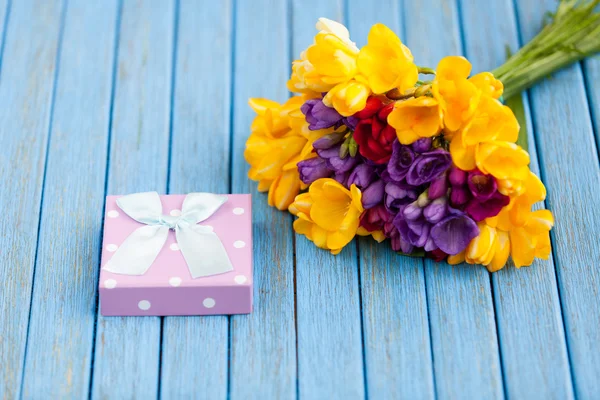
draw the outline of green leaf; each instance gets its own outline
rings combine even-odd
[[[505,101],[505,104],[511,108],[515,115],[520,126],[520,130],[518,138],[516,143],[528,152],[528,136],[526,120],[525,111],[523,101],[523,97],[520,93],[511,97]]]
[[[400,255],[414,257],[424,257],[425,255],[425,251],[423,250],[417,250],[412,253],[410,253],[396,252]]]

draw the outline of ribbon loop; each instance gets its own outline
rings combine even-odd
[[[137,229],[127,237],[108,263],[104,266],[105,270],[118,274],[133,275],[143,275],[151,266],[164,246],[170,229],[175,231],[180,250],[186,262],[192,278],[214,275],[231,271],[233,267],[226,251],[219,237],[209,228],[197,224],[209,218],[228,200],[227,196],[218,195],[209,193],[191,193],[186,196],[183,203],[181,216],[176,217],[162,214],[162,206],[158,192],[146,192],[123,196],[117,200],[117,205],[128,215],[135,220],[146,225]]]

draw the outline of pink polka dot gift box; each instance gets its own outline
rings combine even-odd
[[[219,195],[208,193],[192,193],[185,195],[158,195],[155,191],[121,196],[107,196],[99,286],[101,314],[105,316],[146,316],[246,314],[252,312],[252,242],[251,195]]]

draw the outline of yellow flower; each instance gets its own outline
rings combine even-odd
[[[527,222],[530,216],[532,207],[535,203],[545,200],[546,196],[546,188],[538,177],[530,171],[529,172],[528,176],[523,180],[521,182],[523,189],[521,194],[512,198],[511,202],[506,210],[510,224],[517,226],[524,226]]]
[[[474,83],[467,79],[471,71],[471,65],[468,60],[463,57],[455,56],[450,56],[442,59],[439,63],[436,70],[436,78],[432,85],[432,92],[435,98],[440,102],[444,115],[444,121],[445,133],[451,134],[461,128],[473,115],[479,102],[481,96],[481,92]]]
[[[471,120],[459,131],[464,145],[469,146],[482,142],[493,140],[498,140],[512,142],[517,140],[520,128],[517,120],[512,111],[508,106],[502,105],[499,101],[488,96],[483,96],[480,101],[474,114]]]
[[[335,108],[341,116],[350,116],[365,108],[367,100],[370,94],[369,88],[365,84],[354,80],[352,80],[347,82],[338,84],[327,93],[323,99],[323,102],[326,106]]]
[[[465,251],[455,256],[449,256],[448,263],[453,265],[465,261],[470,264],[481,264],[486,266],[490,272],[498,271],[504,267],[510,255],[516,268],[532,265],[535,258],[547,259],[551,252],[549,232],[555,222],[549,210],[538,210],[529,214],[526,223],[520,227],[502,224],[496,217],[478,223],[480,234],[470,242]]]
[[[397,102],[393,110],[388,117],[388,122],[396,131],[397,136],[400,143],[406,145],[410,144],[421,138],[435,136],[442,130],[442,113],[438,101],[429,97],[422,96],[404,101]]]
[[[491,96],[495,99],[499,99],[502,95],[504,87],[501,81],[495,78],[491,72],[482,72],[471,77],[469,80],[472,83],[485,95]]]
[[[299,191],[301,184],[297,170],[289,167],[289,163],[301,154],[308,140],[301,134],[291,115],[298,111],[303,101],[300,95],[289,99],[286,103],[282,104],[264,99],[250,99],[249,104],[257,114],[251,126],[251,133],[247,141],[244,156],[250,167],[248,174],[249,178],[259,182],[258,191],[269,191],[269,204],[283,210],[287,208]]]
[[[530,160],[529,154],[519,146],[514,143],[503,141],[489,141],[477,145],[475,154],[476,164],[480,171],[485,174],[490,174],[498,179],[515,179],[522,180],[526,179],[530,171],[528,167]]]
[[[373,239],[379,243],[383,242],[386,238],[384,232],[380,230],[376,231],[370,232],[363,227],[361,227],[363,226],[359,227],[357,231],[357,235],[362,236],[372,236]]]
[[[538,210],[531,213],[527,221],[523,227],[515,227],[510,232],[511,254],[513,260],[516,267],[528,266],[533,263],[534,258],[548,259],[551,252],[551,247],[549,233],[554,224],[554,220],[550,211],[546,210]]]
[[[358,47],[350,40],[348,30],[341,24],[325,18],[320,18],[315,26],[319,32],[315,37],[314,42],[307,50],[301,53],[301,58],[292,62],[292,74],[287,84],[288,89],[293,92],[305,93],[311,95],[328,91],[336,85],[349,80],[355,76],[357,71],[356,60],[358,53]]]
[[[299,218],[294,221],[294,230],[299,234],[304,235],[310,240],[314,242],[317,247],[330,250],[332,254],[337,254],[354,238],[358,229],[360,216],[364,210],[361,201],[361,191],[353,184],[349,190],[331,178],[324,178],[316,181],[310,186],[308,192],[298,195],[290,206],[289,211]]]
[[[376,94],[382,94],[392,89],[397,88],[402,92],[410,88],[414,87],[418,79],[418,70],[413,61],[413,57],[410,51],[390,29],[382,24],[375,24],[371,29],[368,36],[368,44],[360,50],[358,57],[358,70],[366,78],[371,89]]]
[[[477,167],[484,173],[492,175],[498,179],[502,194],[510,194],[519,193],[521,189],[518,182],[526,177],[528,169],[529,159],[528,153],[514,143],[517,139],[520,127],[516,118],[510,109],[491,97],[483,95],[473,116],[452,138],[450,146],[450,151],[454,163],[460,168],[468,171]]]
[[[268,204],[280,210],[287,210],[300,190],[301,184],[297,168],[293,168],[285,171],[278,177],[274,180],[269,189],[268,198]]]

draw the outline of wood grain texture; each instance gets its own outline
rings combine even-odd
[[[440,264],[425,259],[425,274],[437,397],[442,399],[473,398],[499,399],[504,397],[494,311],[489,274],[486,269],[479,266],[461,265],[452,267],[444,263]],[[406,43],[411,48],[417,64],[435,67],[443,56],[462,53],[461,24],[459,20],[457,2],[450,0],[429,0],[405,3],[406,27]]]
[[[555,74],[552,79],[545,80],[531,90],[531,98],[535,135],[538,147],[542,177],[547,186],[548,193],[546,204],[555,216],[556,224],[552,232],[554,259],[558,276],[558,284],[562,307],[574,386],[576,397],[586,399],[597,397],[600,387],[600,350],[598,346],[600,342],[600,306],[599,297],[600,277],[600,250],[597,239],[600,228],[600,194],[596,189],[600,183],[600,170],[598,166],[598,153],[595,143],[581,68],[578,64]],[[531,40],[541,25],[544,10],[554,10],[554,1],[535,2],[521,2],[517,4],[519,26],[523,41]]]
[[[123,1],[120,23],[116,76],[114,92],[107,190],[108,194],[124,194],[155,190],[162,194],[166,191],[168,171],[170,111],[174,22],[174,2],[137,2]],[[159,383],[160,319],[156,317],[103,317],[98,314],[92,387],[92,398],[152,398],[157,396]]]
[[[529,268],[515,269],[512,264],[492,275],[493,290],[496,309],[506,394],[510,398],[573,399],[573,392],[555,271],[553,260],[538,260]],[[514,10],[512,0],[494,0],[484,9],[469,2],[462,2],[462,15],[466,55],[472,63],[474,72],[489,71],[502,64],[506,58],[506,46],[514,52],[519,46]],[[525,106],[532,172],[540,175],[535,141],[528,102],[525,96]]]
[[[292,399],[296,397],[296,379],[297,371],[294,299],[294,259],[293,234],[290,215],[268,206],[266,194],[258,193],[256,182],[249,181],[247,177],[248,167],[244,160],[243,153],[254,113],[247,104],[249,97],[263,97],[284,103],[288,96],[285,84],[290,69],[288,7],[286,2],[275,0],[262,0],[253,2],[239,1],[235,3],[234,89],[232,93],[232,193],[251,193],[253,206],[254,286],[254,302],[252,314],[231,316],[230,393],[231,399]]]
[[[69,3],[66,12],[57,79],[43,198],[36,268],[22,394],[24,398],[33,398],[42,393],[49,398],[84,398],[88,395],[95,317],[100,235],[102,228],[107,147],[117,9],[117,2],[75,0]]]
[[[331,399],[362,398],[365,394],[360,304],[360,296],[358,284],[358,268],[356,246],[353,241],[338,255],[334,257],[327,252],[317,248],[303,236],[296,235],[296,259],[298,350],[298,388],[300,397],[309,398],[326,398]],[[292,50],[293,56],[297,58],[302,51],[311,44],[316,33],[314,27],[319,17],[324,17],[343,22],[343,8],[340,1],[315,1],[293,0],[292,19],[293,23]]]
[[[4,27],[7,4],[6,0],[0,4],[0,31],[5,32],[6,43],[3,48],[0,88],[0,175],[2,186],[0,193],[0,208],[4,214],[0,221],[0,281],[2,285],[0,292],[0,398],[14,398],[19,396],[23,369],[40,211],[40,207],[56,67],[56,59],[60,33],[62,4],[57,2],[31,1],[19,1],[11,5],[8,24]]]
[[[168,192],[175,194],[198,192],[229,193],[229,136],[231,49],[231,25],[232,9],[229,1],[194,1],[186,0],[179,3],[175,54],[174,98],[173,102],[170,174]],[[165,317],[163,324],[161,383],[161,398],[188,398],[225,399],[227,395],[228,365],[228,338],[229,318],[225,316],[206,317]]]
[[[435,396],[424,271],[422,259],[399,256],[391,250],[389,242],[379,244],[370,238],[361,238],[358,242],[365,356],[366,384],[368,397],[375,399],[397,398],[424,399],[431,399]],[[365,45],[371,26],[379,22],[385,24],[403,38],[403,27],[401,21],[410,16],[404,14],[404,9],[397,0],[380,1],[377,8],[370,3],[359,0],[350,0],[348,5],[346,18],[352,39],[359,47]]]

